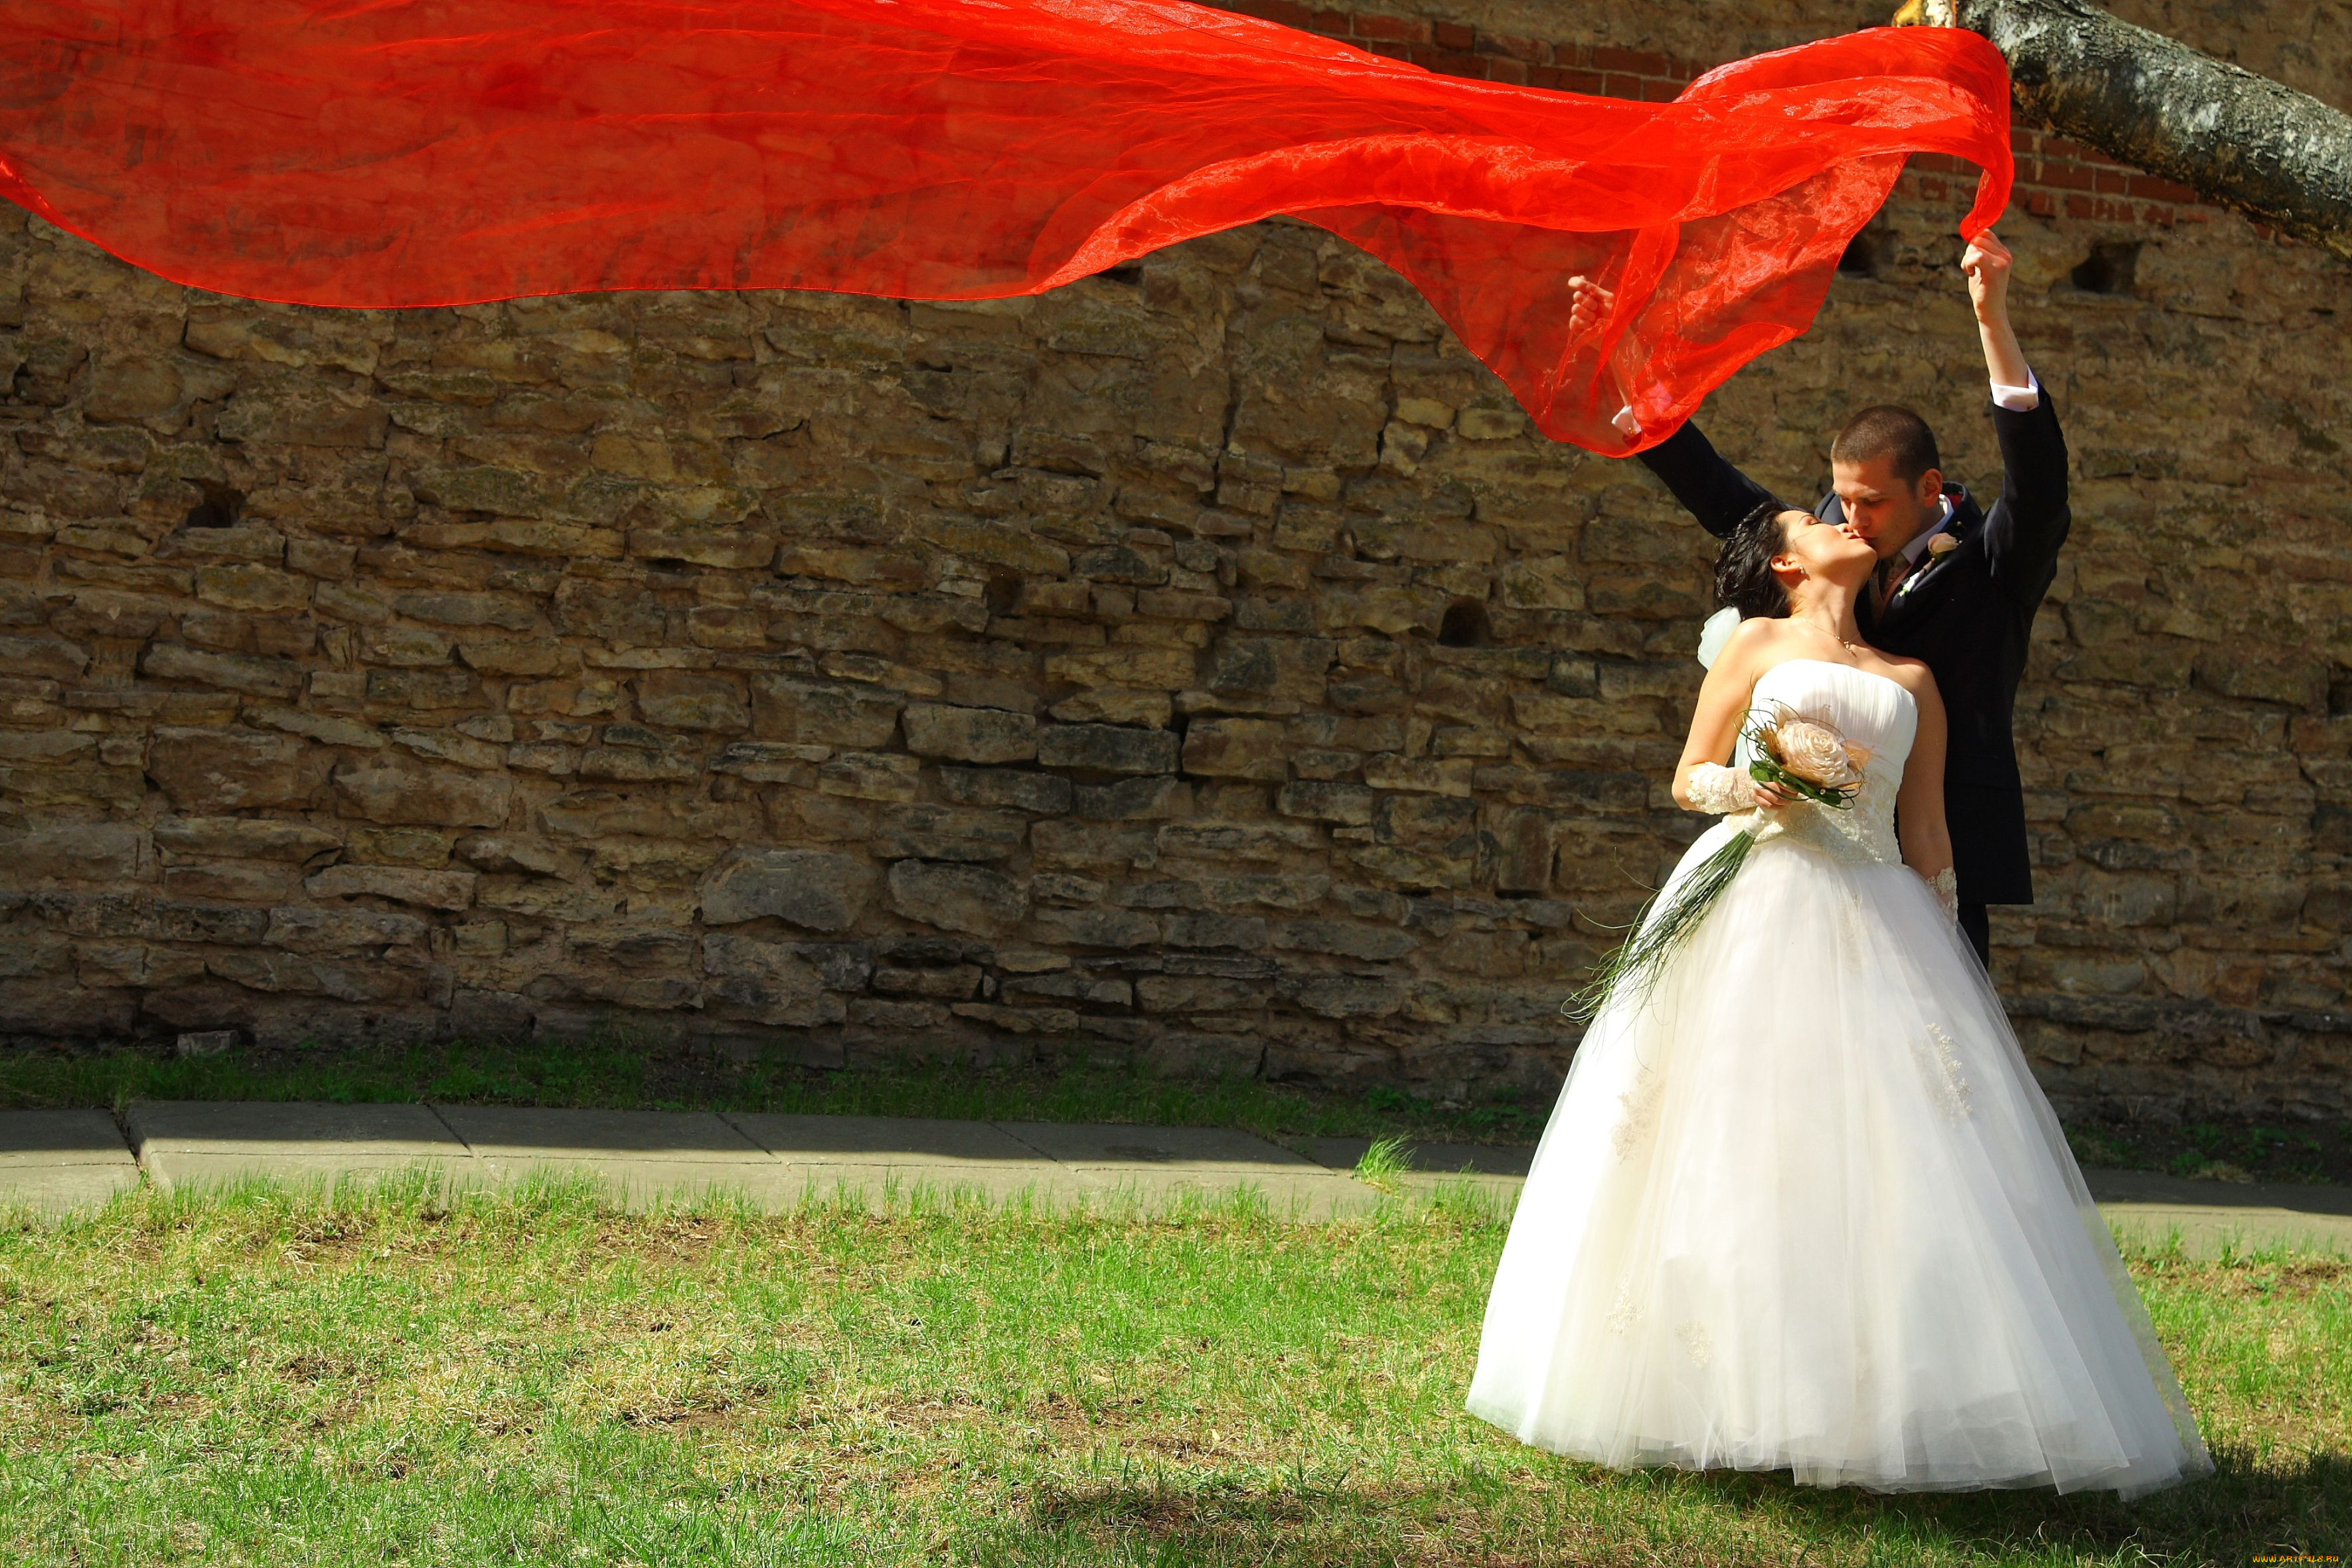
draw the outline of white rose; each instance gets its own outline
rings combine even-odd
[[[1813,719],[1793,717],[1782,720],[1775,728],[1771,744],[1782,765],[1799,778],[1825,789],[1848,789],[1859,783],[1859,776],[1843,737],[1832,727]]]

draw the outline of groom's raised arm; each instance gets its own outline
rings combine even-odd
[[[1666,486],[1678,500],[1713,536],[1727,536],[1762,502],[1780,508],[1783,503],[1720,455],[1693,423],[1686,421],[1664,441],[1636,455]],[[1572,335],[1595,330],[1613,308],[1614,293],[1594,280],[1579,274],[1565,280],[1570,301],[1570,329]],[[1621,429],[1631,435],[1636,430],[1630,407],[1618,416]]]
[[[1662,479],[1678,501],[1714,536],[1727,536],[1739,522],[1765,502],[1782,509],[1780,500],[1722,456],[1692,422],[1686,422],[1664,441],[1637,454],[1638,460]]]
[[[1983,541],[1992,574],[2023,602],[2037,605],[2054,574],[2056,558],[2071,527],[2067,447],[2050,396],[2028,366],[2010,319],[2006,298],[2012,257],[1990,230],[1973,240],[1962,260],[1993,386],[1993,417],[2004,468],[2001,497],[1988,515]]]
[[[1996,404],[1992,414],[2004,466],[2001,497],[1986,520],[1985,544],[1989,562],[1997,578],[2006,579],[2036,600],[2046,590],[2071,525],[2066,444],[2047,390],[2039,388],[2035,406],[2021,411]]]

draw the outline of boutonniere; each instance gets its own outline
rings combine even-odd
[[[1959,547],[1961,541],[1949,532],[1940,532],[1928,540],[1925,559],[1906,574],[1895,591],[1894,597],[1899,599],[1906,596],[1924,577],[1934,563]]]

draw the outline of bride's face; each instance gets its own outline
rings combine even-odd
[[[1785,582],[1816,579],[1857,588],[1867,581],[1876,563],[1876,552],[1846,524],[1828,524],[1809,512],[1791,510],[1780,514],[1783,530],[1783,549],[1772,563]]]

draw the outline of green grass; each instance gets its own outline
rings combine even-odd
[[[2216,1478],[2124,1505],[2098,1494],[1998,1493],[1874,1497],[1748,1474],[1617,1473],[1527,1449],[1460,1409],[1505,1221],[1470,1188],[1331,1226],[1284,1226],[1242,1198],[1153,1216],[908,1204],[881,1214],[823,1206],[770,1218],[723,1205],[633,1218],[562,1186],[452,1197],[417,1181],[323,1195],[264,1185],[180,1197],[141,1189],[89,1219],[0,1230],[0,1560],[45,1564],[668,1563],[1277,1564],[2239,1564],[2262,1552],[2344,1551],[2352,1499],[2352,1263],[2275,1254],[2196,1264],[2173,1252],[2134,1253],[2131,1266],[2221,1462]]]
[[[1412,1168],[1405,1141],[1395,1137],[1381,1137],[1374,1140],[1360,1157],[1353,1172],[1359,1178],[1382,1190],[1391,1190],[1395,1176]]]

